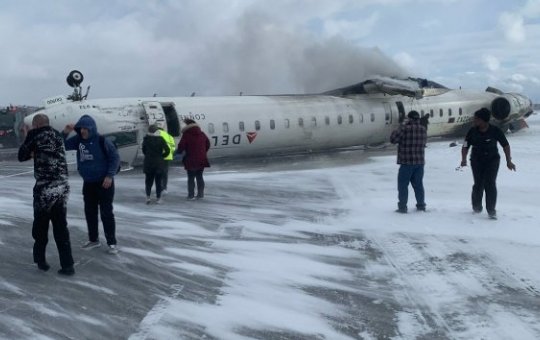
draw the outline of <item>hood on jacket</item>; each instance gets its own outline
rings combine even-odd
[[[191,124],[189,124],[183,127],[181,131],[183,133],[189,132],[190,133],[196,134],[201,132],[201,130],[199,126],[195,123]]]
[[[147,136],[161,137],[161,135],[159,131],[160,130],[153,132],[148,131],[147,134]]]
[[[91,116],[87,115],[83,115],[74,126],[74,129],[79,136],[80,136],[80,128],[84,128],[88,129],[89,133],[89,139],[91,139],[95,136],[97,135],[97,126],[95,121]]]

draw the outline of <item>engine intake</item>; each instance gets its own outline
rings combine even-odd
[[[502,120],[506,119],[509,115],[511,111],[511,105],[509,101],[505,98],[503,97],[499,97],[495,99],[494,99],[491,105],[491,109],[493,117],[498,120]]]

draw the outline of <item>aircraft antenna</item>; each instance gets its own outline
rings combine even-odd
[[[88,96],[90,88],[91,88],[90,84],[89,86],[87,86],[86,92],[84,96],[81,98],[84,99],[86,100]]]

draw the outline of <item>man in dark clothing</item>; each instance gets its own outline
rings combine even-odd
[[[424,188],[423,184],[424,168],[425,161],[424,157],[427,140],[427,131],[425,126],[420,123],[420,118],[419,113],[415,111],[411,111],[408,115],[408,121],[400,125],[399,128],[392,132],[390,142],[398,145],[397,163],[401,165],[398,174],[398,208],[396,212],[403,213],[407,213],[408,191],[408,186],[410,182],[414,190],[417,203],[416,206],[417,210],[422,211],[426,209]]]
[[[511,152],[509,144],[503,132],[497,127],[489,124],[491,114],[488,109],[483,108],[475,112],[473,123],[474,126],[468,131],[462,149],[462,154],[461,167],[467,166],[467,156],[470,146],[473,146],[470,158],[474,181],[471,198],[473,211],[478,214],[483,210],[482,203],[483,193],[485,190],[486,198],[486,209],[490,218],[496,219],[496,202],[497,196],[496,179],[498,172],[500,161],[500,157],[497,146],[497,141],[502,146],[505,154],[508,169],[516,171],[516,167],[511,160]]]
[[[57,273],[65,275],[74,275],[74,271],[69,232],[67,227],[66,208],[69,191],[68,174],[62,138],[58,132],[49,126],[49,118],[41,113],[33,117],[32,126],[18,152],[18,158],[21,162],[34,158],[34,176],[36,180],[33,192],[34,223],[33,221],[32,235],[35,241],[33,248],[33,258],[39,269],[47,271],[50,267],[45,258],[46,248],[48,241],[48,234],[49,222],[52,222],[54,239],[59,253],[61,268]]]
[[[74,129],[77,135],[65,140],[66,150],[77,150],[77,164],[79,173],[83,179],[83,192],[85,216],[87,222],[89,239],[82,249],[91,249],[100,246],[98,231],[98,206],[100,211],[105,236],[109,247],[108,252],[112,254],[118,254],[117,241],[115,235],[116,225],[113,210],[114,190],[115,192],[114,177],[117,172],[120,160],[117,149],[111,141],[99,135],[94,119],[88,115],[83,115],[75,125],[68,124],[64,130],[64,139]]]
[[[195,179],[197,183],[197,199],[202,199],[204,196],[204,191],[205,185],[203,177],[204,168],[210,166],[207,157],[207,152],[210,147],[210,142],[208,138],[196,123],[196,122],[191,119],[185,119],[183,124],[187,125],[182,128],[182,136],[177,149],[177,153],[185,152],[183,159],[183,163],[188,175],[188,194],[187,199],[191,200],[195,199]]]
[[[151,204],[151,192],[154,181],[156,185],[156,203],[159,204],[161,203],[162,186],[163,182],[163,176],[167,168],[166,160],[165,158],[170,152],[169,146],[161,134],[161,132],[155,124],[148,127],[148,134],[143,138],[142,151],[145,157],[144,158],[143,170],[145,174],[145,179],[146,203]]]

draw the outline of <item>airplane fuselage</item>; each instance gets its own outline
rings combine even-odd
[[[40,112],[48,115],[52,126],[61,131],[66,124],[74,123],[85,113],[95,118],[100,133],[114,139],[119,149],[123,163],[132,164],[141,159],[140,146],[150,124],[157,124],[166,129],[176,138],[180,137],[184,117],[194,119],[211,140],[210,158],[237,156],[251,156],[325,150],[353,146],[382,144],[388,142],[390,134],[399,124],[400,120],[412,109],[429,116],[428,136],[463,135],[470,125],[474,112],[482,107],[489,107],[500,95],[488,92],[457,90],[450,90],[442,94],[419,99],[398,95],[372,94],[361,94],[345,96],[317,95],[248,96],[213,97],[163,97],[100,99],[69,101],[61,97],[49,99],[46,108]],[[504,94],[512,107],[505,118],[497,122],[503,125],[523,117],[528,111],[528,98],[515,94]]]

